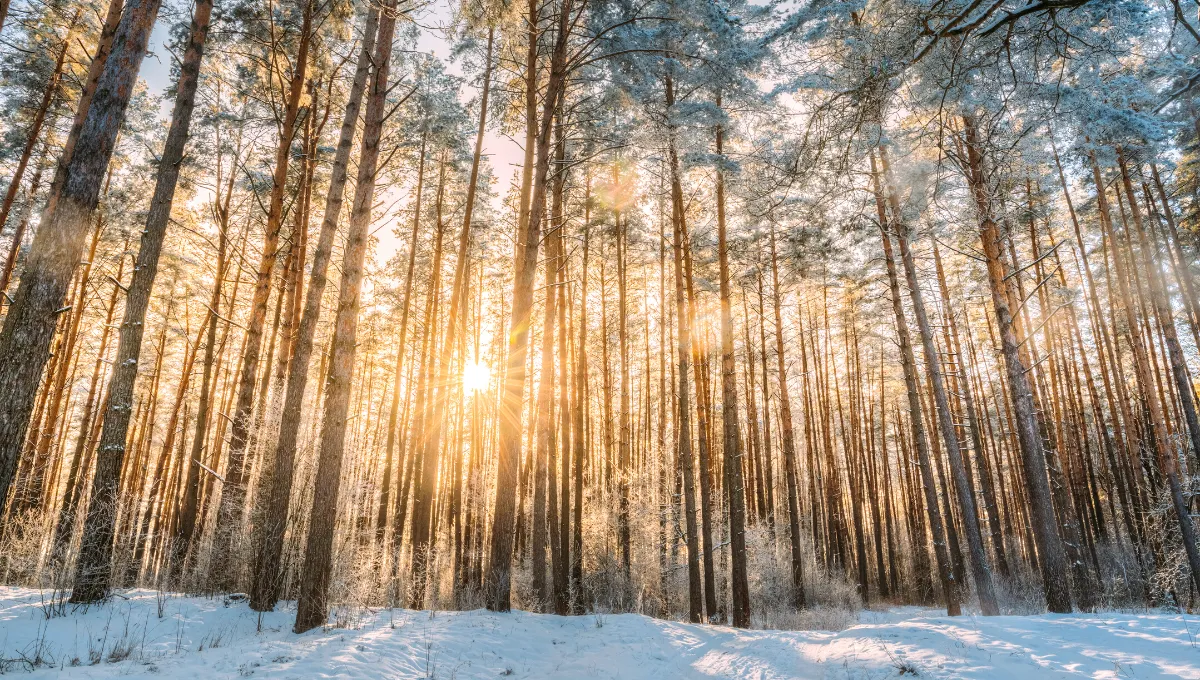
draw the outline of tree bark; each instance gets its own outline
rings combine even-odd
[[[0,233],[7,221],[35,146],[41,137],[41,131],[60,84],[66,56],[71,43],[74,39],[75,29],[82,11],[77,10],[69,22],[66,35],[58,52],[53,69],[28,130],[23,148],[5,194],[0,205]],[[7,10],[8,2],[4,0],[0,2],[0,28],[3,24],[4,14]],[[0,291],[7,287],[8,276],[6,271]],[[29,198],[32,202],[35,198],[31,193]]]
[[[561,470],[559,474],[557,507],[552,505],[551,524],[552,569],[554,612],[559,615],[569,614],[568,564],[570,560],[570,450],[571,416],[569,365],[570,328],[568,323],[569,291],[567,286],[568,254],[565,236],[566,218],[566,182],[567,176],[566,143],[562,106],[556,114],[556,130],[555,171],[551,215],[556,232],[553,236],[559,256],[555,283],[558,319],[558,379],[559,419],[555,450],[561,451]],[[551,503],[556,501],[552,492]]]
[[[379,21],[378,8],[371,6],[364,21],[361,49],[347,102],[334,158],[318,242],[313,255],[312,270],[290,362],[280,428],[273,458],[274,466],[263,502],[261,534],[254,566],[250,606],[257,611],[272,611],[279,597],[279,571],[293,482],[296,447],[316,328],[320,316],[322,299],[328,279],[328,268],[342,206],[349,162],[363,94],[371,67]],[[318,378],[323,381],[326,377],[323,370]]]
[[[200,468],[204,453],[215,378],[213,372],[217,351],[217,322],[229,260],[227,252],[229,239],[230,205],[242,147],[242,136],[239,130],[233,161],[224,184],[220,181],[222,168],[218,157],[218,187],[224,186],[224,194],[214,199],[213,212],[217,222],[218,234],[216,269],[206,317],[208,323],[198,407],[190,457],[181,463],[185,468],[183,494],[178,513],[174,546],[172,552],[173,569],[180,572],[192,549],[197,522],[201,487]]]
[[[56,568],[65,561],[73,536],[77,515],[78,503],[82,496],[82,477],[88,468],[95,439],[93,421],[99,421],[99,416],[106,403],[107,387],[100,382],[105,363],[112,322],[116,309],[118,296],[122,289],[120,281],[123,276],[125,259],[121,258],[108,304],[102,332],[76,441],[54,535],[51,561]],[[97,386],[104,397],[97,402]]]
[[[961,615],[960,595],[961,589],[947,549],[946,531],[937,495],[937,491],[930,460],[929,445],[926,436],[915,357],[912,346],[900,291],[898,274],[890,236],[890,222],[878,171],[872,154],[872,179],[888,276],[892,304],[900,347],[910,414],[910,425],[934,546],[937,565],[949,616]]]
[[[351,385],[354,371],[359,305],[373,204],[396,18],[396,0],[389,0],[381,9],[373,62],[375,68],[366,105],[356,187],[351,211],[339,290],[339,301],[335,318],[332,354],[328,373],[316,483],[310,517],[294,632],[301,633],[324,624],[327,616],[327,593],[332,563],[333,534],[336,515]]]
[[[578,614],[583,612],[582,591],[582,577],[584,482],[584,471],[587,453],[587,446],[585,426],[586,390],[588,371],[587,338],[588,325],[587,313],[588,269],[590,238],[590,176],[586,179],[581,272],[580,279],[580,302],[578,340],[575,358],[576,364],[574,374],[574,395],[572,405],[572,439],[574,466],[573,491],[575,499],[572,540],[570,552],[571,558],[570,589],[573,600],[572,612]]]
[[[1046,468],[1046,459],[1038,433],[1036,413],[1026,367],[1020,353],[1021,344],[1015,332],[1013,312],[1008,291],[1008,268],[1003,259],[999,228],[993,215],[984,158],[974,119],[965,114],[962,118],[967,154],[965,172],[975,205],[983,249],[987,264],[989,285],[1005,364],[1016,432],[1023,464],[1026,489],[1047,606],[1052,613],[1069,613],[1072,609],[1068,561],[1058,531]]]
[[[412,547],[411,562],[414,577],[410,584],[408,603],[410,608],[420,609],[424,604],[428,572],[434,558],[431,540],[434,496],[440,457],[440,442],[437,448],[432,447],[430,437],[437,386],[438,344],[437,327],[441,297],[441,278],[445,227],[443,217],[445,198],[447,161],[444,149],[439,158],[439,175],[435,206],[435,239],[431,264],[425,292],[425,321],[423,327],[422,359],[418,381],[417,403],[418,407],[416,434],[413,438],[416,474],[413,478],[413,494],[411,538]],[[454,350],[447,345],[442,345],[443,355]]]
[[[177,94],[171,124],[160,162],[155,188],[132,279],[128,288],[113,374],[108,389],[109,398],[99,445],[99,453],[84,530],[85,537],[78,562],[76,581],[70,600],[76,603],[94,602],[107,597],[110,574],[110,560],[116,517],[112,510],[115,506],[120,469],[123,463],[144,324],[186,146],[195,99],[199,72],[209,28],[212,6],[211,0],[197,0],[176,90]],[[115,50],[123,37],[118,33]]]
[[[247,323],[234,409],[232,414],[227,460],[218,516],[217,533],[214,549],[218,554],[230,554],[236,543],[234,536],[242,531],[242,519],[247,483],[247,453],[261,348],[275,263],[278,255],[284,195],[287,183],[292,143],[296,134],[312,39],[316,0],[298,0],[303,3],[297,49],[287,92],[275,155],[274,171],[265,225],[264,241]],[[214,561],[216,583],[224,587],[232,587],[237,570],[229,568]]]
[[[519,453],[521,445],[521,405],[524,399],[528,337],[541,228],[542,214],[532,210],[526,228],[519,233],[516,245],[515,269],[510,316],[507,363],[503,382],[500,411],[497,489],[494,504],[490,562],[485,587],[488,608],[495,611],[510,610],[511,568],[514,533],[513,529]],[[531,206],[544,204],[549,166],[551,121],[567,86],[567,46],[574,9],[574,0],[564,0],[559,10],[557,34],[539,122]]]
[[[106,62],[80,127],[79,154],[73,154],[64,167],[64,181],[58,202],[61,209],[53,212],[38,231],[31,248],[26,268],[0,335],[0,392],[6,396],[0,407],[0,503],[7,497],[27,430],[39,379],[46,364],[59,313],[75,268],[83,252],[92,214],[97,206],[99,194],[161,0],[137,0],[124,11],[113,37],[113,59]]]
[[[692,447],[691,402],[689,384],[692,347],[691,330],[691,318],[686,291],[684,260],[685,207],[676,148],[674,127],[668,126],[668,158],[672,205],[673,245],[677,339],[676,357],[678,368],[676,376],[678,380],[676,422],[678,433],[678,468],[683,478],[685,526],[688,558],[689,620],[694,623],[703,622],[705,605],[701,579],[699,535],[696,518],[697,509],[694,462]],[[669,73],[665,80],[667,108],[672,108],[675,103],[673,78]]]
[[[1168,484],[1190,568],[1192,581],[1200,588],[1200,548],[1180,477],[1176,455],[1170,448],[1170,438],[1161,401],[1151,382],[1151,373],[1146,350],[1138,337],[1137,330],[1140,326],[1128,293],[1125,274],[1119,253],[1114,253],[1119,286],[1130,334],[1130,344],[1133,350],[1135,367],[1141,384],[1154,442],[1158,465]],[[1141,229],[1141,215],[1135,201],[1123,152],[1118,148],[1118,160],[1122,176],[1122,182],[1130,199],[1135,225]],[[1183,360],[1176,338],[1175,352],[1171,358],[1177,381],[1181,373],[1187,386],[1186,366],[1181,370],[1176,369]],[[1099,193],[1103,194],[1103,185],[1099,180],[1099,168],[1093,165]],[[1153,264],[1147,253],[1143,264],[1149,273],[1153,271]],[[1173,323],[1168,311],[1159,307],[1158,314],[1169,314],[1163,319],[1164,323]],[[1108,214],[1106,199],[1102,198],[1102,221]],[[1190,430],[1194,442],[1200,432]],[[1190,389],[1186,398],[1191,401]]]
[[[892,179],[885,148],[880,146],[880,159],[886,180],[887,198],[896,237],[923,348],[927,374],[932,388],[940,434],[948,456],[953,484],[957,493],[960,514],[967,536],[974,582],[983,615],[992,616],[999,614],[990,566],[980,529],[973,491],[960,447],[940,362],[940,355],[935,345],[932,327],[928,318],[915,264]]]
[[[791,549],[792,604],[801,609],[807,606],[807,597],[803,576],[803,547],[801,541],[798,478],[792,410],[787,377],[783,331],[781,292],[778,269],[778,258],[775,233],[772,228],[769,235],[771,262],[773,308],[776,327],[775,348],[776,355],[781,446],[784,454],[784,473],[788,497],[789,538]]]
[[[697,457],[699,484],[701,556],[703,567],[705,613],[709,621],[719,621],[716,589],[715,548],[713,537],[713,527],[712,506],[715,501],[712,491],[713,475],[710,446],[711,441],[709,395],[707,388],[707,362],[702,350],[706,328],[699,327],[699,316],[694,284],[690,239],[686,220],[681,221],[684,273],[688,299],[688,307],[692,329],[691,338],[692,366],[696,391],[696,413]],[[686,209],[681,202],[681,212]]]
[[[631,559],[629,505],[631,467],[631,382],[628,330],[628,264],[627,257],[628,235],[628,217],[622,222],[620,209],[621,191],[619,164],[614,172],[613,181],[618,203],[614,211],[615,240],[617,265],[618,311],[618,342],[620,358],[620,390],[619,394],[617,479],[618,489],[618,518],[617,537],[620,553],[621,565],[625,578],[629,579],[631,571]]]

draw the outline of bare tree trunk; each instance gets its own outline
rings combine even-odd
[[[951,391],[962,394],[971,438],[971,442],[983,494],[997,566],[1002,577],[1008,577],[1010,573],[1005,547],[1000,515],[995,493],[994,481],[987,463],[987,455],[983,443],[983,437],[975,402],[968,364],[962,350],[954,314],[951,310],[951,300],[936,239],[932,245],[940,292],[943,300],[946,327],[943,331],[949,349],[955,356],[954,366],[957,372],[951,379]]]
[[[999,615],[990,566],[979,525],[973,490],[962,455],[940,363],[940,355],[935,345],[932,328],[928,318],[915,264],[895,189],[893,185],[886,150],[880,146],[880,159],[886,182],[888,204],[892,212],[892,222],[902,261],[923,347],[927,374],[931,384],[940,432],[949,460],[952,480],[957,494],[960,514],[967,536],[974,582],[983,616]]]
[[[703,568],[705,613],[709,621],[719,621],[715,576],[712,505],[714,501],[712,490],[713,474],[710,449],[710,412],[707,385],[707,362],[701,348],[704,344],[705,328],[697,328],[699,316],[695,295],[690,242],[686,220],[681,223],[685,280],[688,297],[688,306],[692,329],[691,338],[692,365],[696,387],[697,459],[700,488],[700,532]]]
[[[618,541],[622,571],[626,579],[630,579],[631,563],[629,504],[631,466],[630,361],[628,342],[628,269],[627,265],[628,217],[622,224],[620,208],[614,210],[614,219],[617,268],[618,308],[618,346],[621,362],[618,425],[618,458],[617,462],[618,500]],[[620,187],[619,165],[614,168],[614,187]]]
[[[1170,441],[1161,399],[1152,386],[1151,373],[1146,350],[1137,335],[1138,321],[1127,290],[1126,277],[1119,254],[1114,253],[1117,266],[1117,277],[1130,334],[1130,344],[1133,350],[1135,367],[1141,384],[1154,441],[1157,460],[1160,470],[1167,480],[1189,564],[1192,580],[1200,588],[1200,553],[1193,521],[1185,498],[1175,453],[1170,450]],[[1117,148],[1123,184],[1131,203],[1135,224],[1141,229],[1141,215],[1136,205],[1122,149]],[[1176,350],[1171,359],[1177,380],[1181,374],[1187,386],[1186,366],[1181,370],[1176,368],[1183,360],[1176,341]],[[1108,221],[1108,213],[1106,200],[1101,196],[1101,219]],[[1099,180],[1099,168],[1093,165],[1099,193],[1103,194],[1103,185]],[[1173,323],[1168,311],[1159,306],[1158,314],[1165,314],[1164,323]],[[1152,271],[1153,265],[1147,252],[1144,264],[1148,273]],[[1191,429],[1194,444],[1198,432]],[[1186,399],[1192,399],[1189,389]]]
[[[213,201],[213,212],[217,222],[218,239],[213,287],[205,319],[208,323],[199,400],[190,458],[181,462],[185,467],[183,495],[178,513],[175,540],[172,552],[173,569],[180,573],[192,549],[198,515],[201,486],[200,475],[210,415],[212,392],[215,387],[213,370],[217,351],[217,322],[229,260],[227,252],[229,237],[230,205],[242,147],[242,136],[239,130],[234,157],[224,184],[224,194]],[[218,158],[218,192],[222,184],[220,158]]]
[[[571,404],[569,367],[571,358],[569,352],[571,342],[568,312],[571,302],[567,285],[568,255],[565,233],[566,183],[567,176],[566,145],[562,106],[556,115],[556,170],[553,189],[552,216],[557,232],[554,236],[559,254],[556,283],[558,302],[558,350],[559,360],[558,383],[559,405],[559,428],[556,447],[561,451],[561,471],[559,479],[559,497],[555,515],[557,526],[551,525],[553,561],[552,565],[554,608],[556,614],[565,615],[569,613],[570,516]]]
[[[1043,441],[1047,442],[1046,454],[1052,497],[1058,512],[1060,531],[1074,577],[1076,605],[1083,611],[1094,610],[1093,596],[1098,587],[1092,581],[1083,558],[1087,536],[1079,509],[1080,505],[1071,498],[1079,495],[1068,487],[1070,456],[1070,445],[1063,436],[1070,420],[1062,407],[1060,357],[1056,348],[1058,341],[1049,294],[1042,282],[1049,280],[1045,274],[1033,216],[1033,184],[1027,179],[1026,188],[1030,218],[1028,222],[1035,280],[1039,282],[1029,296],[1037,293],[1041,306],[1041,323],[1048,359],[1040,396],[1042,402],[1050,401],[1050,419],[1042,416],[1039,423],[1043,430]],[[1012,266],[1020,271],[1011,236],[1009,242]],[[1021,300],[1027,299],[1021,279],[1016,278],[1016,288]],[[1031,354],[1037,356],[1038,350],[1031,336],[1028,340]],[[1067,475],[1063,473],[1063,460],[1068,463]],[[1065,452],[1065,456],[1060,457],[1059,451]]]
[[[784,473],[788,497],[789,540],[791,549],[792,604],[798,608],[807,607],[807,598],[803,576],[803,548],[801,543],[798,477],[790,393],[788,388],[783,331],[781,292],[778,270],[778,258],[774,229],[769,234],[771,253],[772,294],[776,332],[776,351],[779,411],[781,434],[781,444],[784,456]]]
[[[176,87],[176,101],[156,180],[156,184],[132,279],[128,288],[115,365],[108,389],[109,397],[99,444],[99,453],[77,569],[76,581],[71,600],[76,603],[94,602],[107,597],[110,577],[110,560],[116,517],[114,513],[120,471],[123,461],[145,320],[188,136],[202,58],[209,27],[212,5],[211,0],[197,0],[191,25],[189,38]],[[113,50],[120,48],[123,36],[119,30]],[[121,63],[123,55],[118,56],[113,65]],[[152,14],[146,20],[154,23]],[[140,43],[144,52],[144,37]],[[98,98],[92,106],[101,104]],[[98,88],[97,97],[104,91]]]
[[[770,514],[766,499],[765,478],[766,463],[764,459],[759,424],[759,414],[757,406],[756,361],[750,331],[752,326],[750,312],[744,288],[742,294],[743,317],[744,321],[743,329],[745,353],[745,388],[747,407],[747,416],[749,432],[747,439],[755,471],[754,478],[755,517],[757,521],[767,522],[768,531],[773,537],[774,527],[768,520]]]
[[[245,346],[241,361],[234,411],[231,415],[231,425],[229,447],[217,524],[217,539],[213,547],[217,554],[228,554],[235,543],[234,536],[242,531],[242,518],[247,482],[247,453],[262,341],[275,264],[278,254],[284,195],[286,188],[292,143],[296,134],[314,29],[315,0],[298,0],[303,3],[296,55],[292,67],[279,133],[262,250],[245,336]],[[214,561],[216,583],[223,587],[231,587],[238,571]]]
[[[692,348],[690,313],[686,291],[684,260],[685,207],[676,149],[674,128],[668,127],[668,167],[671,185],[677,345],[678,383],[676,424],[678,432],[678,468],[683,477],[685,527],[688,558],[689,620],[694,623],[703,621],[705,605],[701,579],[699,534],[696,517],[697,509],[694,462],[692,447],[691,405],[689,379]],[[667,108],[673,107],[675,103],[673,79],[669,73],[665,80]]]
[[[524,398],[529,322],[532,309],[533,285],[541,236],[541,213],[534,209],[530,214],[527,227],[518,235],[512,301],[507,363],[503,384],[500,414],[497,488],[493,516],[490,564],[485,586],[488,608],[497,611],[510,610],[511,568],[514,533],[513,529],[518,464],[521,442],[521,406]],[[538,206],[544,204],[549,166],[551,121],[567,86],[567,46],[574,9],[574,0],[564,0],[559,9],[557,33],[539,126],[531,205]]]
[[[123,0],[110,0],[104,22],[75,111],[74,118],[58,160],[52,181],[47,202],[41,216],[41,225],[50,223],[68,179],[67,171],[77,144],[81,136],[86,118],[114,45],[114,40],[123,14],[124,4]]]
[[[440,448],[442,430],[444,426],[446,406],[451,388],[450,363],[454,347],[458,346],[459,325],[464,315],[460,308],[465,308],[465,297],[469,283],[468,270],[472,220],[477,190],[479,167],[487,118],[491,76],[494,27],[489,27],[485,61],[485,71],[481,90],[480,115],[467,190],[463,221],[459,239],[455,273],[452,285],[452,292],[447,319],[449,324],[444,341],[445,350],[439,360],[438,383],[435,387],[433,414],[429,420],[429,430],[424,433],[427,443],[426,450],[434,456],[432,467],[436,470],[436,455]],[[415,229],[413,247],[410,253],[410,267],[408,277],[411,285],[411,258],[415,253]],[[407,301],[403,314],[407,317]],[[423,465],[431,465],[427,459]],[[433,478],[428,476],[431,485]]]
[[[399,487],[396,491],[393,512],[392,535],[388,551],[393,554],[392,569],[393,574],[397,572],[400,555],[400,539],[404,531],[409,485],[411,481],[411,470],[416,458],[415,451],[405,454],[404,445],[406,440],[403,426],[407,421],[408,400],[404,416],[400,421],[400,433],[397,432],[399,409],[399,401],[395,400],[392,405],[389,414],[386,448],[390,453],[395,445],[400,447],[397,476]],[[418,170],[414,206],[413,226],[410,239],[404,287],[404,296],[401,306],[401,317],[397,353],[397,363],[394,381],[395,395],[399,397],[400,378],[405,354],[411,306],[414,270],[418,242],[424,182],[427,133],[423,133],[419,154]],[[381,505],[386,505],[387,497],[381,499]],[[423,342],[428,332],[422,331]],[[424,356],[418,355],[418,361],[422,361]],[[387,510],[380,509],[381,516]],[[419,349],[424,352],[424,344]]]
[[[270,484],[263,496],[261,539],[258,543],[251,592],[251,607],[257,611],[272,611],[279,596],[279,570],[293,481],[296,447],[316,328],[320,315],[322,297],[328,280],[328,269],[342,204],[354,134],[375,48],[376,34],[379,21],[378,9],[372,6],[368,11],[363,28],[362,45],[345,110],[333,163],[321,228],[313,257],[312,270],[290,362],[279,434],[276,441]],[[323,370],[318,378],[324,382],[326,376]]]
[[[115,32],[113,50],[118,58],[106,63],[80,128],[79,151],[66,163],[59,205],[38,230],[12,306],[0,332],[0,392],[6,396],[0,406],[0,502],[7,497],[27,430],[34,400],[47,359],[61,307],[75,268],[83,253],[91,217],[96,208],[101,187],[160,2],[156,0],[135,0],[125,11]]]
[[[97,213],[86,258],[76,281],[75,292],[68,301],[65,324],[55,351],[56,356],[51,365],[38,413],[33,422],[37,427],[30,432],[26,445],[28,464],[27,473],[22,485],[23,493],[17,493],[10,511],[41,510],[45,501],[45,488],[51,452],[66,397],[68,377],[74,364],[75,350],[80,324],[86,308],[86,294],[98,243],[106,221]]]
[[[184,410],[183,417],[185,427],[187,416],[184,406],[194,363],[199,353],[199,344],[211,320],[207,313],[197,334],[196,341],[189,347],[185,334],[185,343],[183,364],[168,422],[164,441],[148,492],[148,506],[142,518],[141,525],[135,537],[135,554],[129,565],[131,577],[135,578],[143,565],[147,544],[152,538],[149,532],[152,519],[157,521],[160,527],[167,508],[164,502],[156,511],[154,504],[155,497],[164,497],[172,485],[163,483],[166,478],[171,456],[174,452],[175,435],[180,429],[181,410]],[[186,440],[186,434],[181,439],[181,454],[183,444]],[[211,322],[215,325],[215,318]]]
[[[441,290],[435,283],[432,271],[440,275],[445,230],[442,218],[446,167],[445,154],[441,153],[439,160],[438,188],[436,193],[434,235],[430,269],[431,273],[425,288],[425,307],[417,358],[417,375],[413,405],[416,411],[412,419],[412,430],[409,436],[412,450],[408,455],[407,471],[398,500],[396,524],[393,539],[395,554],[393,561],[393,578],[399,565],[402,533],[404,528],[410,493],[413,499],[413,515],[418,512],[418,499],[422,493],[424,445],[431,406],[432,370],[437,344],[436,322]],[[409,600],[416,599],[419,592],[421,600],[416,606],[423,604],[424,590],[423,584],[410,583]],[[412,530],[415,535],[417,524],[414,520]]]
[[[100,422],[98,417],[106,404],[106,398],[101,398],[97,404],[97,392],[105,362],[113,318],[116,310],[118,295],[122,288],[120,281],[123,276],[125,260],[121,258],[108,304],[103,328],[80,424],[53,539],[53,546],[51,555],[52,563],[56,568],[64,562],[73,537],[79,500],[82,496],[82,477],[86,472],[95,440],[93,421]],[[106,397],[108,388],[101,385],[101,391]]]
[[[584,474],[587,452],[585,425],[586,387],[588,373],[587,340],[588,323],[587,312],[588,270],[590,237],[590,176],[586,179],[582,253],[578,342],[574,375],[574,396],[572,406],[572,419],[574,471],[574,494],[575,500],[572,537],[570,586],[573,599],[572,612],[578,614],[583,612],[582,590]]]
[[[0,28],[3,28],[10,6],[11,0],[0,0]]]
[[[416,473],[413,478],[413,504],[411,524],[412,560],[411,568],[414,572],[408,599],[410,608],[419,609],[424,605],[427,578],[434,556],[431,541],[434,496],[440,455],[440,441],[437,449],[431,446],[430,433],[437,387],[437,365],[440,361],[434,359],[438,351],[437,325],[441,295],[441,279],[445,225],[443,219],[447,166],[446,153],[443,149],[439,159],[439,175],[435,206],[435,239],[431,264],[425,292],[426,301],[422,358],[418,382],[416,426],[412,452]],[[444,353],[453,352],[451,347],[443,346]]]
[[[556,286],[558,259],[558,239],[556,234],[546,236],[545,279],[545,299],[541,343],[539,380],[537,394],[537,419],[536,423],[533,478],[533,498],[531,511],[532,585],[537,609],[542,610],[551,598],[546,579],[547,522],[547,491],[549,458],[552,454],[554,364],[554,339],[556,315]],[[544,212],[544,205],[533,205],[532,211]],[[548,231],[556,229],[558,225],[551,224]]]
[[[1047,606],[1052,613],[1069,613],[1072,609],[1068,561],[1058,531],[1046,468],[1046,459],[1038,433],[1036,413],[1026,367],[1020,353],[1020,342],[1015,333],[1013,311],[1010,305],[1008,291],[1008,271],[1003,259],[999,228],[993,216],[983,153],[974,120],[971,116],[963,116],[967,162],[964,169],[974,199],[981,238],[986,259],[991,293],[1005,364],[1015,427],[1024,469],[1025,483]]]
[[[12,299],[6,294],[24,241],[30,218],[42,180],[50,143],[50,135],[45,135],[43,139],[38,161],[28,189],[26,193],[27,201],[20,213],[3,267],[0,271],[0,306]]]
[[[1200,301],[1190,267],[1190,261],[1184,252],[1180,243],[1174,212],[1155,163],[1151,162],[1150,167],[1154,184],[1163,207],[1163,214],[1169,231],[1169,248],[1174,256],[1172,265],[1184,295],[1185,308],[1189,311],[1188,317],[1195,342],[1200,346]]]
[[[390,0],[381,8],[374,58],[375,71],[372,78],[364,116],[364,123],[355,193],[351,211],[339,290],[339,302],[335,318],[332,356],[328,373],[316,483],[310,517],[294,632],[301,633],[324,624],[327,616],[327,593],[332,563],[333,533],[336,515],[351,384],[353,378],[359,305],[373,204],[396,18],[396,0]]]
[[[54,66],[26,135],[26,140],[5,194],[0,205],[0,231],[2,231],[7,221],[35,146],[41,137],[41,132],[59,87],[68,49],[75,38],[75,29],[81,14],[81,10],[77,10],[68,24],[67,31],[57,55]],[[8,6],[7,0],[2,0],[0,4],[0,27]],[[6,272],[0,285],[0,292],[7,287],[9,267],[6,267]],[[30,201],[35,200],[31,192]]]
[[[1183,414],[1192,449],[1196,455],[1200,455],[1200,420],[1197,415],[1195,398],[1188,369],[1180,343],[1165,284],[1161,276],[1161,269],[1156,263],[1164,260],[1164,254],[1155,247],[1153,253],[1147,237],[1142,214],[1132,186],[1126,159],[1122,153],[1117,153],[1122,181],[1130,207],[1142,257],[1142,263],[1147,277],[1151,305],[1159,322],[1166,347],[1172,375],[1178,395],[1177,401]],[[1146,199],[1150,204],[1150,196],[1147,188]]]
[[[875,157],[871,154],[872,178],[892,301],[904,372],[910,415],[910,426],[934,544],[936,562],[944,593],[948,614],[954,616],[961,615],[960,594],[961,588],[947,549],[947,539],[930,460],[929,445],[926,437],[916,364],[900,294],[899,279],[889,231],[889,221],[879,174],[875,167]]]

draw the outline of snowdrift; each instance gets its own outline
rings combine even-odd
[[[297,636],[290,631],[295,612],[287,608],[260,616],[243,601],[175,596],[146,590],[123,592],[106,605],[77,610],[51,601],[49,593],[26,588],[0,588],[0,672],[48,678],[170,677],[175,678],[619,678],[623,680],[687,678],[882,678],[902,675],[932,678],[1200,678],[1200,618],[1172,613],[948,618],[928,609],[906,608],[860,614],[859,623],[839,632],[742,630],[659,620],[632,614],[566,617],[518,612],[428,612],[401,610],[359,611],[332,619],[329,628]]]

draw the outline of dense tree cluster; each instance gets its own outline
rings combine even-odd
[[[7,176],[0,212],[0,564],[5,582],[39,584],[86,605],[132,585],[202,593],[245,592],[258,612],[295,599],[297,633],[359,606],[629,611],[746,626],[804,626],[806,611],[879,602],[944,604],[949,614],[1089,610],[1105,606],[1192,605],[1200,582],[1200,549],[1192,516],[1200,440],[1195,371],[1200,370],[1200,156],[1200,11],[1177,0],[864,0],[754,4],[738,0],[486,0],[425,4],[409,0],[0,0],[0,154]],[[170,87],[155,95],[146,55],[166,29]],[[519,148],[509,185],[504,149]]]

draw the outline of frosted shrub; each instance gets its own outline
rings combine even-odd
[[[754,628],[798,630],[841,630],[854,623],[861,605],[855,584],[838,574],[829,574],[817,566],[815,556],[810,549],[804,555],[804,577],[807,608],[800,610],[791,605],[792,585],[790,547],[785,536],[779,536],[778,547],[771,540],[766,527],[760,525],[747,531],[747,551],[750,557],[749,563],[752,624]]]

